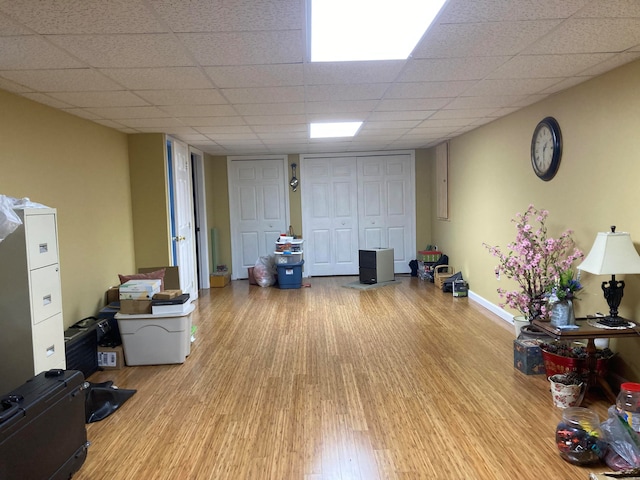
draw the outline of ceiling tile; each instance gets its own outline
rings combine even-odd
[[[217,117],[221,116],[226,117],[235,115],[234,109],[229,105],[169,105],[167,106],[160,106],[161,110],[172,116],[179,117]]]
[[[109,68],[126,68],[184,66],[192,66],[196,63],[189,57],[182,46],[173,35],[165,34],[125,34],[121,35],[54,35],[46,38],[92,67]]]
[[[586,6],[576,13],[576,18],[603,17],[607,18],[622,17],[631,17],[640,18],[640,3],[636,0],[607,0],[605,1],[598,1],[586,2]]]
[[[30,88],[12,81],[1,76],[5,73],[0,70],[0,88],[7,91],[17,93],[28,92],[32,90]]]
[[[120,123],[131,128],[166,128],[181,127],[186,126],[177,119],[173,118],[166,117],[168,118],[140,118],[124,119],[120,120]]]
[[[304,68],[305,84],[310,85],[339,84],[354,84],[372,83],[372,79],[379,83],[388,83],[393,81],[398,75],[405,65],[405,61],[377,61],[373,62],[329,62],[304,64]]]
[[[436,110],[442,108],[452,100],[448,98],[424,98],[420,99],[386,99],[380,102],[375,111],[400,111],[423,110]]]
[[[91,120],[98,120],[103,119],[99,116],[85,109],[79,108],[63,108],[62,111],[79,117]]]
[[[238,104],[263,103],[279,103],[304,102],[304,88],[300,86],[292,87],[273,87],[251,88],[240,88],[222,89],[222,93],[231,103]]]
[[[25,35],[33,34],[34,32],[16,23],[2,14],[0,12],[0,36]]]
[[[241,115],[293,115],[305,113],[305,104],[300,102],[298,103],[278,103],[248,104],[238,105],[236,108]]]
[[[303,85],[304,81],[303,68],[302,64],[275,64],[271,65],[252,65],[205,67],[205,71],[209,76],[217,87],[224,88],[261,87],[278,86],[294,86]]]
[[[409,61],[406,68],[398,79],[399,82],[418,82],[451,81],[479,80],[484,78],[510,58],[507,56],[497,56],[495,57],[459,58],[447,58],[437,59],[415,60]]]
[[[255,64],[284,64],[301,63],[304,58],[304,44],[302,32],[298,30],[277,31],[239,32],[205,33],[181,34],[177,36],[192,53],[200,65],[207,66]]]
[[[100,107],[88,108],[87,110],[101,117],[115,120],[133,118],[159,118],[170,116],[158,108],[153,106],[136,106],[134,107]]]
[[[446,105],[445,109],[463,109],[486,108],[499,108],[509,106],[522,100],[526,95],[511,96],[505,95],[496,95],[494,96],[484,95],[482,96],[465,96],[456,98]]]
[[[72,107],[71,105],[42,93],[32,93],[28,92],[21,95],[34,101],[40,103],[59,109]]]
[[[510,96],[537,93],[562,80],[562,78],[508,78],[506,79],[489,79],[480,81],[464,92],[464,96]]]
[[[515,55],[546,34],[560,24],[560,20],[538,20],[535,21],[495,22],[460,24],[442,24],[435,27],[428,37],[428,41],[421,44],[415,49],[412,55],[414,59],[429,58],[462,57],[470,57],[485,56],[489,51],[493,55]]]
[[[468,119],[479,118],[483,118],[489,116],[497,109],[493,108],[479,108],[477,109],[468,109],[446,110],[441,110],[436,113],[430,118],[435,120],[438,119],[467,118]]]
[[[511,0],[494,0],[480,1],[454,0],[448,4],[440,19],[442,23],[463,23],[489,21],[524,20],[532,20],[554,18],[567,18],[580,10],[584,5],[588,4],[590,0],[542,0],[519,2]]]
[[[147,104],[143,100],[127,91],[108,91],[104,92],[63,92],[51,93],[50,96],[62,101],[78,107],[101,107],[124,106],[138,106]]]
[[[239,116],[225,116],[213,117],[187,117],[181,118],[181,121],[186,124],[191,125],[200,133],[207,133],[207,127],[216,127],[228,125],[244,125],[244,120]]]
[[[424,120],[435,112],[432,110],[414,110],[410,111],[375,111],[370,114],[367,119],[370,121],[382,121],[415,120]]]
[[[197,67],[163,67],[161,68],[129,68],[117,69],[113,68],[101,69],[100,71],[129,89],[136,90],[148,90],[185,89],[197,89],[210,88],[211,84],[204,74]]]
[[[633,51],[624,52],[613,56],[603,62],[581,72],[580,75],[593,76],[597,76],[614,69],[620,66],[638,59],[640,56],[640,48],[636,47]]]
[[[555,54],[578,53],[621,52],[640,44],[640,18],[608,18],[594,19],[590,18],[584,19],[577,18],[566,20],[559,29],[555,30],[552,35],[547,36],[539,40],[522,52],[530,54],[542,54],[551,53]]]
[[[63,51],[52,45],[39,36],[7,36],[0,38],[0,70],[39,69],[70,68],[77,68],[85,66],[82,63],[76,60]]]
[[[476,83],[472,80],[467,81],[430,82],[394,83],[385,94],[385,99],[428,98],[453,97],[460,95],[471,86]]]
[[[381,99],[383,95],[390,85],[389,83],[376,83],[374,84],[357,84],[335,85],[312,85],[306,88],[305,98],[309,102],[351,100],[377,100]]]
[[[285,125],[288,125],[301,123],[305,123],[307,118],[305,115],[276,115],[272,116],[264,115],[257,115],[253,116],[245,116],[244,118],[247,124],[253,126]]]
[[[580,54],[570,55],[566,54],[546,55],[518,55],[506,62],[488,75],[488,78],[531,78],[562,77],[574,75],[584,70],[607,60],[616,54],[610,53],[602,53],[598,54]]]
[[[298,0],[279,0],[275,1],[261,0],[192,0],[188,2],[181,0],[149,0],[152,7],[172,28],[176,32],[228,31],[232,30],[249,31],[256,30],[299,29],[305,24],[304,9],[304,4]]]
[[[42,92],[99,91],[118,90],[122,90],[122,87],[112,80],[106,77],[96,70],[85,68],[78,68],[76,69],[60,69],[26,70],[0,71],[0,75],[21,84]]]
[[[373,100],[362,100],[360,101],[340,101],[318,102],[310,102],[306,104],[306,112],[309,114],[331,114],[343,112],[365,112],[374,110],[379,101]]]
[[[226,104],[227,102],[217,89],[173,89],[171,90],[137,90],[133,92],[151,104],[159,106],[170,105],[203,105]]]
[[[156,19],[145,6],[143,0],[50,0],[46,1],[20,0],[0,0],[0,10],[30,28],[42,34],[119,33],[161,32],[166,30]]]

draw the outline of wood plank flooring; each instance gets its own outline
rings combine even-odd
[[[312,287],[290,290],[249,286],[247,281],[234,281],[226,287],[202,292],[192,321],[198,328],[190,356],[183,365],[128,367],[118,371],[97,372],[88,379],[93,382],[113,380],[118,387],[137,389],[137,393],[119,410],[105,420],[86,426],[91,444],[86,462],[74,480],[126,479],[307,480],[513,480],[586,480],[589,471],[606,471],[604,466],[587,468],[571,465],[559,457],[553,436],[562,412],[553,406],[545,375],[527,376],[513,368],[513,327],[466,298],[455,298],[414,277],[398,276],[396,284],[366,291],[342,288],[355,277],[323,277],[304,279]],[[608,403],[596,394],[584,402],[604,419]]]

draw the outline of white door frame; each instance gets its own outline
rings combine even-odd
[[[189,147],[189,153],[192,163],[192,169],[194,192],[194,202],[197,231],[196,230],[197,246],[197,257],[199,277],[199,288],[204,289],[210,288],[210,264],[209,249],[210,245],[208,231],[205,184],[204,165],[204,156],[202,151],[190,146]]]
[[[286,225],[290,225],[289,177],[288,179],[289,166],[288,155],[253,155],[249,156],[227,156],[227,172],[231,172],[231,168],[232,162],[245,161],[276,160],[282,160],[284,171],[282,187],[285,193],[284,198],[284,207],[285,221]],[[241,244],[240,239],[233,237],[237,227],[237,220],[233,214],[232,203],[233,201],[231,197],[234,191],[233,177],[228,173],[227,177],[228,181],[229,202],[230,210],[230,225],[231,239],[232,269],[231,278],[234,280],[245,277],[232,266],[236,264],[238,252],[233,247]]]

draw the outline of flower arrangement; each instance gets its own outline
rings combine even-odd
[[[546,222],[549,212],[530,205],[524,213],[517,213],[512,221],[516,226],[516,240],[507,245],[507,251],[502,251],[500,247],[483,244],[491,254],[498,258],[499,264],[496,268],[496,275],[503,274],[508,278],[515,280],[519,288],[510,292],[502,288],[496,289],[505,302],[499,305],[503,308],[507,306],[518,311],[530,320],[546,313],[545,297],[557,282],[563,273],[568,271],[575,260],[583,257],[583,253],[573,245],[572,230],[566,230],[557,238],[548,237]],[[536,221],[537,226],[532,225]]]
[[[553,303],[568,300],[574,300],[578,299],[577,294],[583,287],[582,286],[578,279],[573,279],[573,270],[568,269],[562,272],[561,272],[559,277],[553,285],[549,289],[547,294],[548,302]]]

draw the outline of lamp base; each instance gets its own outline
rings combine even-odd
[[[598,323],[604,325],[608,327],[628,327],[629,323],[626,319],[616,316],[614,317],[610,316],[599,318]]]

